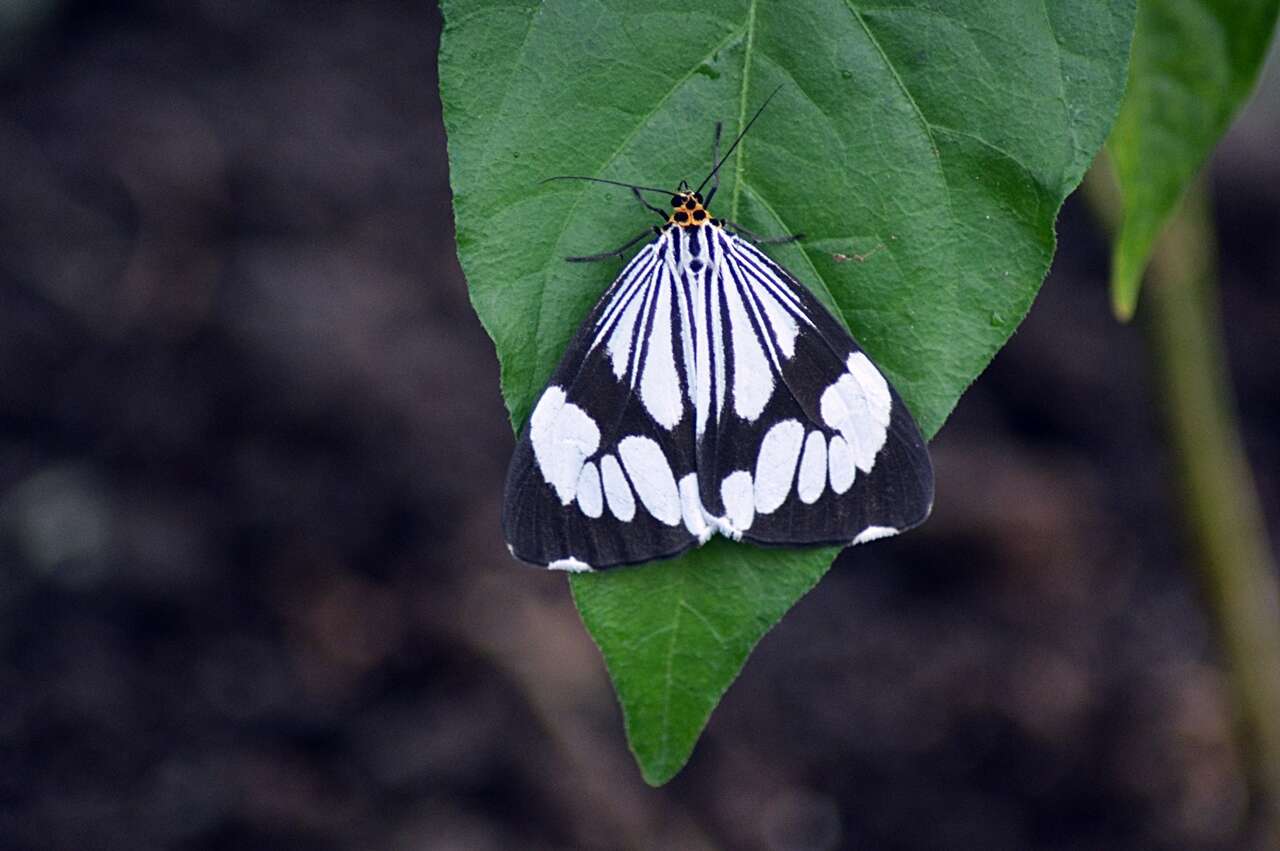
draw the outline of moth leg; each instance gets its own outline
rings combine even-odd
[[[586,262],[597,262],[616,257],[623,260],[625,251],[658,230],[657,228],[647,229],[623,245],[613,250],[591,255],[565,257],[566,261],[575,263]]]
[[[754,244],[763,245],[783,244],[798,241],[804,238],[804,234],[800,234],[772,237],[764,237],[757,234],[732,221],[725,219],[719,219],[722,223],[745,237]]]
[[[722,130],[722,122],[717,121],[715,125],[713,147],[713,154],[712,163],[713,167],[712,184],[711,188],[703,203],[703,207],[709,207],[713,198],[718,190],[720,181],[718,170],[715,170],[719,160],[719,153]]]
[[[646,201],[638,188],[633,187],[632,191],[638,201],[647,209],[657,214],[665,222],[668,218],[668,211],[662,209]]]

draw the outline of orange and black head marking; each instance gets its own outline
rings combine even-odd
[[[697,227],[709,224],[718,225],[718,220],[714,219],[703,205],[703,198],[700,193],[684,189],[672,194],[671,203],[672,211],[668,218],[668,224],[684,227]]]

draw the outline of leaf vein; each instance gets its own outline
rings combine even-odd
[[[719,633],[709,619],[695,608],[686,600],[683,599],[680,602],[680,607],[686,610],[702,623],[718,644],[722,646],[726,646],[728,641]]]
[[[899,73],[896,67],[873,32],[860,11],[852,5],[851,0],[845,0],[846,6],[879,54],[885,66],[892,76],[897,86],[907,100],[925,132],[942,180],[945,200],[948,214],[954,222],[956,218],[952,203],[950,185],[941,161],[941,155],[930,123]]]
[[[670,715],[671,697],[673,690],[673,663],[678,636],[681,612],[686,606],[684,597],[681,595],[679,603],[676,607],[671,630],[671,638],[667,649],[663,687],[663,705],[661,727],[662,732],[659,763],[665,765],[668,757],[670,737]]]
[[[1071,111],[1066,92],[1066,86],[1063,69],[1063,48],[1057,32],[1054,28],[1052,18],[1046,0],[1041,0],[1041,9],[1044,15],[1046,26],[1052,38],[1054,49],[1054,58],[1057,74],[1059,100],[1063,113],[1063,120],[1070,142],[1073,163],[1078,157],[1082,149],[1076,125],[1071,120]]]
[[[518,71],[526,65],[525,55],[535,23],[544,7],[541,1],[529,14],[529,19],[514,58],[511,65],[510,78],[514,79]],[[504,114],[511,95],[516,87],[508,82],[501,101],[492,114],[492,123],[496,123]],[[498,134],[488,133],[483,155],[480,159],[487,167],[492,161],[493,146]],[[502,7],[514,9],[520,7]]]
[[[1016,165],[1038,184],[1042,183],[1039,177],[1031,167],[1026,164],[1015,155],[979,135],[969,131],[938,124],[933,124],[933,129],[937,132],[952,136],[962,137],[976,142],[995,153],[1000,155]]]

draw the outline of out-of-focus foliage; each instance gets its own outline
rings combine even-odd
[[[1119,116],[1107,143],[1123,195],[1123,217],[1113,250],[1111,287],[1113,307],[1118,317],[1128,320],[1136,308],[1142,278],[1153,244],[1191,179],[1195,176],[1253,88],[1275,29],[1280,0],[1141,0],[1139,7],[1128,85]]]

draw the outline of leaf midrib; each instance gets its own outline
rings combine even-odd
[[[682,609],[687,605],[683,592],[685,584],[682,577],[677,585],[674,617],[667,649],[665,671],[663,683],[663,705],[661,727],[662,733],[659,762],[664,768],[668,760],[671,727],[670,722],[670,711],[671,697],[674,689],[673,665],[678,636]]]
[[[745,126],[748,105],[747,100],[750,76],[750,70],[753,54],[757,0],[751,0],[745,27],[746,44],[744,50],[743,69],[741,77],[741,88],[739,96],[739,110],[737,126],[739,134]],[[736,153],[735,168],[735,182],[730,205],[730,218],[736,222],[739,217],[739,205],[745,159],[745,138],[740,140]]]
[[[622,151],[681,87],[696,73],[698,68],[745,35],[745,27],[732,32],[690,66],[688,71],[679,77],[659,99],[652,109],[647,112],[621,140],[617,146],[595,170],[591,172],[591,176],[597,176],[614,161]],[[540,341],[547,340],[550,335],[544,333],[546,299],[545,294],[557,250],[575,216],[576,211],[586,194],[584,189],[577,196],[569,207],[553,240],[548,240],[549,252],[543,264],[544,271],[538,294],[538,313],[535,328],[536,339]],[[525,389],[524,396],[531,397],[539,389],[531,383]],[[537,382],[536,377],[531,377],[529,382]]]

